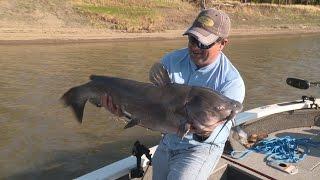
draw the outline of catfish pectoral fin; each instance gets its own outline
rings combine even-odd
[[[139,124],[140,121],[138,119],[134,118],[132,119],[128,122],[124,128],[125,129],[130,128],[134,126]]]
[[[166,86],[166,85],[171,83],[171,81],[168,74],[167,70],[165,69],[163,64],[159,63],[155,63],[151,68],[149,74],[149,79],[153,84],[157,86],[162,87]]]

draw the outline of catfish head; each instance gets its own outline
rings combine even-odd
[[[188,121],[191,125],[191,130],[195,133],[202,136],[209,136],[214,129],[219,125],[227,121],[234,119],[236,114],[242,110],[242,104],[239,102],[231,99],[217,92],[210,89],[198,87],[193,87],[189,94],[187,103],[186,104],[186,109],[188,117]]]

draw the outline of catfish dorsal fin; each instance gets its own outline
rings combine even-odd
[[[89,79],[90,77],[90,80],[101,80],[105,78],[105,77],[97,75],[90,75]]]
[[[163,64],[159,63],[155,63],[151,68],[149,74],[149,79],[154,85],[159,86],[165,86],[170,83],[171,83],[171,81],[168,74],[167,70],[165,69]]]

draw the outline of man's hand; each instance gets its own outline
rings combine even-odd
[[[112,97],[110,95],[106,94],[101,97],[101,105],[107,110],[113,114],[119,116],[119,117],[124,116],[124,114],[121,109],[118,105],[113,104]]]

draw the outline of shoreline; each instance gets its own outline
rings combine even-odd
[[[26,28],[22,29],[14,28],[0,28],[0,45],[6,45],[13,44],[11,45],[26,44],[49,44],[72,43],[90,43],[122,41],[159,40],[166,40],[183,38],[183,32],[186,30],[168,30],[163,32],[147,33],[130,33],[120,32],[109,30],[94,29],[74,28],[49,28],[45,29],[37,28]],[[306,28],[300,27],[287,27],[285,28],[238,28],[232,29],[230,33],[230,37],[241,37],[260,38],[274,36],[281,36],[316,34],[320,34],[320,27],[310,27]]]

